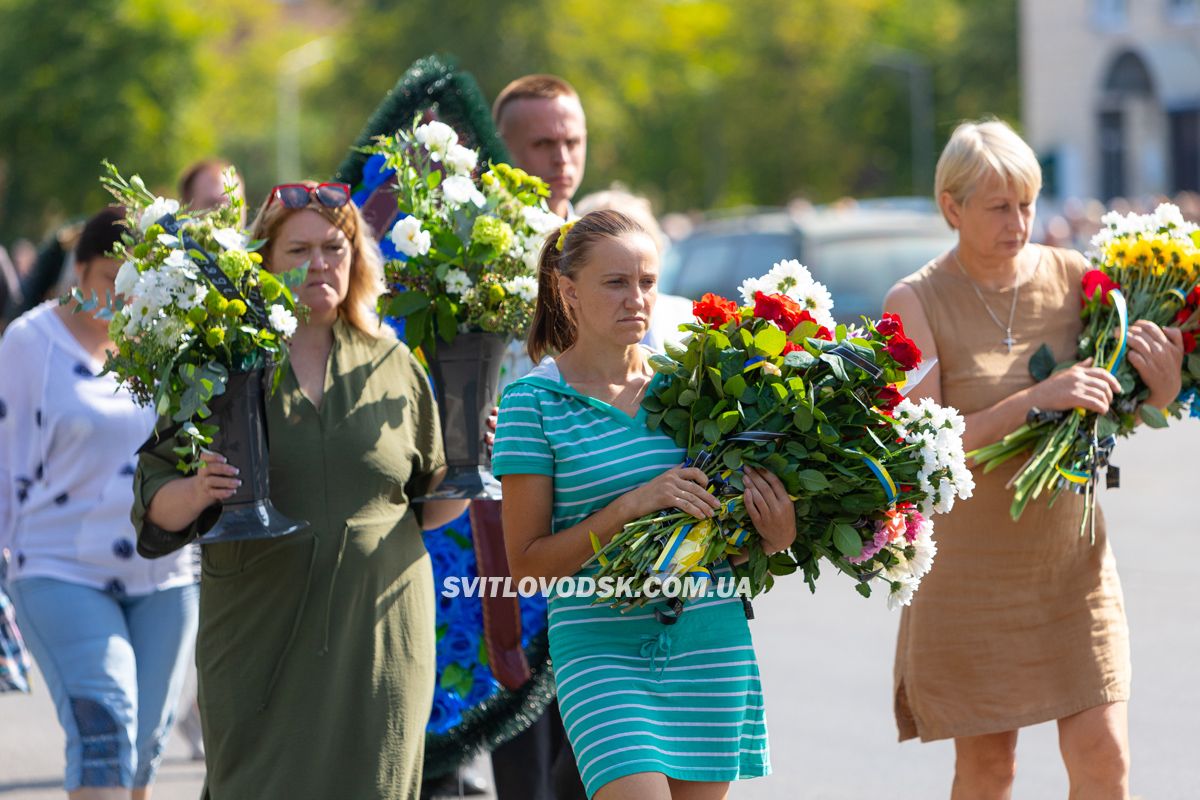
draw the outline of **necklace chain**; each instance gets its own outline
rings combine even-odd
[[[971,278],[960,260],[957,247],[952,250],[952,255],[959,269],[971,285],[981,303],[994,323],[1006,334],[1000,343],[1006,346],[1007,352],[1011,352],[1016,342],[1012,335],[1012,329],[1018,300],[1020,285],[1019,272],[1015,275],[1012,287],[1013,295],[1007,325],[1005,325],[993,311],[975,280]],[[1040,263],[1040,258],[1034,269],[1035,273]]]

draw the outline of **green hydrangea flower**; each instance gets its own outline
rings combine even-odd
[[[218,265],[222,271],[232,279],[236,281],[240,280],[245,273],[256,268],[255,264],[249,253],[240,250],[224,251],[218,257]]]
[[[505,253],[511,248],[514,238],[514,231],[508,223],[494,216],[479,216],[474,223],[471,236],[473,243],[493,248],[497,253]]]

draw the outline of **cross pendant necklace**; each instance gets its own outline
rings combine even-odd
[[[1020,289],[1019,268],[1014,278],[1012,289],[1013,295],[1007,325],[1003,323],[991,309],[978,285],[970,276],[965,269],[958,255],[957,246],[952,252],[955,262],[974,290],[978,298],[992,320],[1005,334],[1000,343],[1006,347],[1006,352],[1011,353],[1016,341],[1012,334],[1012,328]]]

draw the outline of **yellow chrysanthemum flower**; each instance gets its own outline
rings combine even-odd
[[[1146,270],[1152,269],[1155,259],[1154,248],[1150,242],[1142,239],[1138,239],[1130,244],[1128,248],[1128,266],[1133,267],[1137,267]]]

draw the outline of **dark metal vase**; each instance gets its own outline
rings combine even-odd
[[[219,426],[211,447],[238,468],[242,484],[233,496],[222,503],[222,512],[216,524],[199,538],[200,544],[283,537],[307,527],[307,522],[291,520],[275,509],[270,500],[269,467],[266,422],[266,399],[269,393],[272,369],[260,369],[230,374],[225,392],[211,401],[212,416],[206,421]]]
[[[436,395],[444,441],[448,473],[435,492],[417,500],[470,499],[501,499],[501,483],[489,472],[490,460],[485,448],[486,421],[496,401],[500,370],[509,339],[496,334],[482,333],[459,334],[451,344],[439,342],[434,356],[428,360]]]

